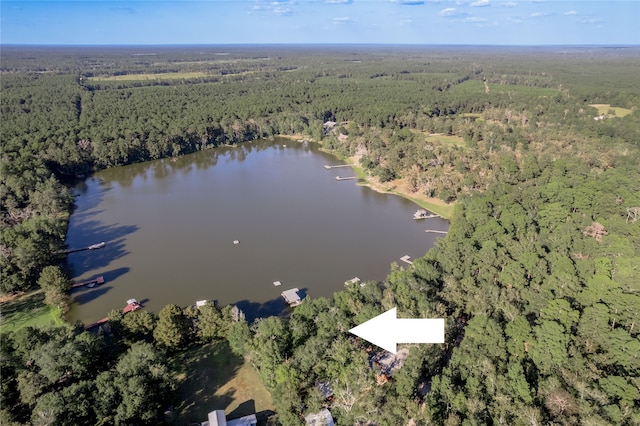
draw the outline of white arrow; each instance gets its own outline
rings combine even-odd
[[[349,332],[370,342],[394,354],[396,353],[397,343],[444,343],[445,328],[443,318],[431,319],[398,319],[396,313],[395,307],[386,312],[375,317],[349,330]]]

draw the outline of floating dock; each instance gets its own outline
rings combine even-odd
[[[279,281],[275,281],[274,280],[273,285],[277,287],[282,285],[283,284]]]
[[[358,178],[356,176],[348,177],[343,177],[337,176],[334,178],[338,181],[347,180],[354,180]]]
[[[444,231],[436,230],[435,230],[428,229],[424,231],[428,233],[432,233],[447,234],[448,232],[449,231]]]
[[[351,166],[347,164],[342,164],[344,165],[325,165],[324,168],[328,170],[332,169],[333,168],[350,167],[352,167]]]
[[[290,307],[294,307],[299,305],[302,303],[302,299],[300,297],[298,293],[299,289],[297,288],[292,288],[294,289],[287,290],[281,293],[281,295],[285,301]]]
[[[400,260],[408,264],[412,265],[414,263],[411,261],[411,257],[408,255],[404,255],[406,256],[401,257]]]
[[[99,276],[99,277],[89,280],[77,283],[73,283],[70,287],[73,288],[81,287],[83,286],[87,286],[91,288],[104,283],[105,281],[103,276]]]

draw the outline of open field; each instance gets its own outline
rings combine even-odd
[[[616,113],[610,116],[620,117],[621,118],[632,113],[632,110],[624,108],[618,107],[613,107],[609,104],[591,104],[591,106],[597,109],[599,115],[611,115],[608,113],[612,110]]]
[[[425,138],[427,142],[440,143],[449,145],[462,146],[466,146],[463,138],[459,136],[452,135],[434,134],[427,134],[426,138]]]
[[[235,418],[254,413],[258,415],[259,420],[266,417],[266,412],[274,410],[271,396],[262,383],[255,369],[246,361],[232,353],[226,341],[223,341],[194,347],[174,358],[172,367],[177,385],[176,401],[179,401],[175,407],[174,424],[185,425],[206,421],[208,412],[218,409],[224,409],[228,417]]]
[[[128,74],[112,76],[99,76],[89,77],[88,80],[93,81],[134,81],[157,80],[165,80],[188,79],[206,77],[210,75],[204,72],[175,72],[173,73],[152,73],[132,74]]]
[[[41,289],[34,292],[23,295],[4,302],[0,306],[0,333],[4,333],[22,328],[28,326],[35,327],[53,325],[63,325],[64,321],[60,317],[58,309],[53,309],[44,304],[44,294]]]

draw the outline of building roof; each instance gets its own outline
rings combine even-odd
[[[251,414],[243,417],[231,420],[226,420],[225,412],[222,410],[214,410],[208,414],[208,421],[202,422],[201,426],[257,426],[257,419],[255,414]]]
[[[329,410],[324,407],[319,413],[311,414],[305,416],[305,422],[307,426],[335,426],[335,424],[331,414]]]

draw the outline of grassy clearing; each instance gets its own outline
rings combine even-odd
[[[445,145],[466,146],[464,139],[462,137],[453,135],[432,134],[428,134],[425,139],[427,142],[436,143],[447,144]]]
[[[60,309],[48,307],[44,302],[44,294],[42,290],[38,290],[2,303],[0,307],[0,313],[1,317],[0,326],[0,333],[4,333],[17,330],[27,326],[37,327],[54,325],[58,326],[66,324],[64,320],[60,317]]]
[[[178,72],[176,73],[153,73],[131,74],[112,76],[99,76],[89,77],[89,80],[94,81],[136,81],[159,80],[169,80],[186,79],[206,77],[210,75],[204,72]]]
[[[450,219],[452,217],[456,207],[456,203],[448,204],[441,200],[436,198],[421,197],[401,195],[406,198],[409,199],[423,208],[428,210],[446,219]]]
[[[174,424],[186,425],[206,421],[208,412],[218,409],[224,409],[227,416],[233,418],[254,413],[263,413],[263,417],[265,411],[275,410],[269,393],[264,386],[254,368],[246,361],[232,353],[226,341],[222,341],[200,346],[194,347],[176,357],[172,361],[172,368],[177,385],[177,401],[174,407],[175,420]]]
[[[596,108],[599,115],[606,115],[612,117],[619,117],[621,118],[632,113],[633,110],[619,107],[613,107],[609,104],[590,104],[590,106]],[[614,114],[610,114],[610,110],[614,110]]]

